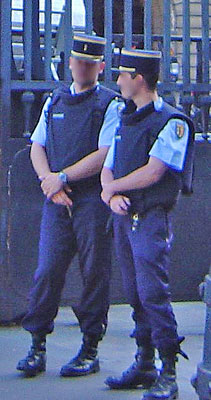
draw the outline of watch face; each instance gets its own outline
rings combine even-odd
[[[67,183],[67,174],[63,173],[65,172],[60,172],[59,175],[59,177],[63,183]]]

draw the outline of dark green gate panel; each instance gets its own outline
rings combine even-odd
[[[211,218],[210,199],[211,185],[209,163],[211,156],[211,143],[205,142],[196,144],[195,178],[194,193],[190,198],[181,197],[177,207],[173,214],[173,221],[175,236],[170,273],[170,277],[172,289],[172,299],[176,301],[199,300],[198,287],[208,270],[210,253],[209,246],[209,240],[211,228]],[[39,183],[32,168],[29,158],[29,145],[24,149],[16,154],[10,172],[9,237],[9,264],[8,279],[5,285],[5,291],[10,290],[10,294],[13,300],[12,313],[8,318],[17,319],[26,311],[28,293],[33,281],[33,276],[37,263],[39,233],[43,196],[39,187]],[[70,266],[62,296],[62,305],[71,305],[78,300],[81,292],[81,280],[78,265],[77,256]],[[117,303],[126,302],[123,292],[120,272],[113,255],[113,269],[111,285],[111,303]]]
[[[203,141],[205,142],[196,142],[195,167],[194,192],[192,196],[188,198],[182,196],[173,215],[175,237],[172,255],[172,260],[170,273],[170,277],[172,284],[172,289],[173,299],[185,301],[196,300],[200,299],[198,292],[198,285],[203,281],[204,277],[209,271],[210,259],[211,208],[211,171],[210,167],[211,151],[211,142]]]

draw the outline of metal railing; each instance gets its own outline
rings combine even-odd
[[[179,93],[179,100],[184,107],[186,112],[190,113],[191,105],[197,101],[197,106],[201,108],[203,113],[207,113],[207,121],[204,117],[205,124],[204,131],[208,130],[208,110],[210,103],[209,92],[211,88],[209,77],[210,50],[209,25],[209,0],[201,0],[201,13],[202,27],[200,37],[191,37],[190,30],[190,0],[182,0],[183,16],[183,32],[182,36],[171,35],[171,0],[164,0],[163,7],[166,14],[160,22],[164,32],[160,36],[152,32],[152,6],[153,0],[146,0],[144,12],[144,35],[136,35],[132,34],[132,18],[133,0],[124,0],[124,9],[122,15],[124,22],[124,31],[121,36],[113,34],[112,25],[112,0],[104,0],[104,30],[107,41],[105,55],[106,66],[104,76],[104,84],[109,87],[115,87],[115,83],[112,79],[112,50],[115,46],[130,48],[134,41],[139,43],[141,47],[148,49],[158,46],[162,50],[163,56],[162,77],[159,86],[160,93],[171,100],[173,91]],[[59,84],[54,78],[59,64],[64,70],[63,80],[68,83],[71,79],[69,68],[69,56],[72,43],[73,28],[71,23],[73,9],[71,0],[66,0],[63,15],[63,23],[57,26],[57,35],[63,36],[63,48],[56,49],[55,32],[52,32],[52,0],[45,0],[44,20],[42,26],[42,30],[39,29],[39,1],[24,1],[22,40],[23,50],[21,71],[16,68],[17,57],[11,52],[13,35],[11,27],[11,1],[2,0],[1,13],[1,80],[2,84],[1,95],[4,100],[2,107],[4,117],[3,124],[4,134],[1,138],[1,146],[12,137],[16,137],[11,125],[12,117],[11,112],[12,97],[30,92],[36,101],[37,93],[42,94],[50,91]],[[182,46],[182,53],[181,57],[182,71],[180,78],[176,81],[171,81],[171,50],[174,42],[180,42]],[[84,31],[88,33],[93,32],[93,0],[84,0],[86,14]],[[196,51],[195,80],[191,79],[190,68],[190,44],[196,42]],[[32,96],[23,95],[21,107],[29,108],[32,104]],[[26,120],[22,133],[26,133],[30,124]],[[62,60],[57,53],[62,51]],[[21,132],[18,132],[17,137],[22,137]],[[42,35],[42,46],[40,41]],[[52,72],[53,63],[54,67]]]

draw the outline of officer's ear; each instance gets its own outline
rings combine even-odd
[[[143,80],[143,75],[139,74],[141,73],[136,73],[136,74],[135,78],[137,82],[141,83]]]
[[[72,68],[72,64],[71,66],[72,61],[72,57],[70,55],[69,60],[69,68],[71,71]]]
[[[99,74],[102,74],[104,70],[105,66],[105,62],[103,61],[102,60],[99,64]]]
[[[136,73],[136,75],[134,79],[135,80],[137,85],[140,86],[142,86],[144,81],[144,79],[143,75]]]

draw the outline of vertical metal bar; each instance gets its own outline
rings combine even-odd
[[[44,59],[45,67],[45,78],[46,80],[50,80],[51,78],[51,55],[52,43],[51,24],[51,16],[52,4],[52,0],[45,0],[45,36],[44,40],[45,46],[45,61]]]
[[[31,30],[32,28],[31,37],[31,46],[30,50],[31,56],[31,75],[32,79],[39,80],[45,79],[44,78],[44,63],[42,59],[40,44],[40,40],[39,19],[39,0],[33,0],[32,5],[32,13],[31,17],[32,25]],[[26,53],[25,49],[25,45],[24,48],[24,53]]]
[[[202,55],[203,77],[203,82],[205,83],[209,83],[209,51],[209,0],[202,0],[201,4],[202,6]],[[204,133],[208,132],[209,120],[209,115],[210,101],[208,104],[204,104],[202,107],[202,121],[203,131]]]
[[[183,53],[182,58],[183,70],[182,68],[183,81],[184,85],[190,83],[190,1],[188,0],[183,0]]]
[[[32,34],[32,2],[25,0],[23,4],[23,19],[24,33],[23,31],[24,39],[24,61],[25,79],[26,81],[30,81],[32,77],[32,56],[31,52]]]
[[[85,24],[86,24],[85,28],[85,32],[88,34],[92,34],[93,30],[93,1],[91,0],[84,0],[85,8]]]
[[[152,46],[152,0],[145,0],[144,15],[144,48],[150,50]]]
[[[0,172],[0,249],[0,265],[4,267],[1,274],[0,278],[4,283],[5,275],[5,271],[7,271],[8,265],[7,235],[8,221],[8,207],[7,184],[7,171],[6,158],[8,157],[7,152],[8,140],[11,134],[11,121],[10,123],[11,115],[11,0],[1,0],[1,10],[0,17],[1,21],[0,26],[0,39],[1,43],[0,50],[1,50],[0,57],[1,58],[0,67],[1,88],[0,92],[1,100],[0,98],[1,106],[1,121],[0,144],[1,171]]]
[[[106,41],[105,52],[105,60],[106,64],[105,71],[105,82],[106,86],[108,86],[112,79],[112,73],[111,69],[112,65],[112,0],[105,0],[105,5],[104,10],[105,8],[104,23],[104,29]]]
[[[70,81],[71,79],[71,75],[69,67],[69,63],[70,51],[72,47],[72,0],[66,0],[65,5],[64,24],[64,54],[65,52],[64,59],[64,80],[66,81]]]
[[[211,370],[211,268],[210,266],[209,275],[206,276],[205,281],[205,291],[204,302],[205,300],[207,306],[206,311],[206,316],[205,331],[204,336],[203,367],[207,370],[205,371],[209,371],[209,375],[207,372],[207,379],[210,374]]]
[[[1,5],[1,16],[0,14],[1,22],[1,30],[0,34],[1,46],[1,55],[0,53],[1,61],[1,89],[2,111],[2,115],[4,116],[2,119],[2,131],[4,134],[0,137],[1,141],[2,151],[2,157],[4,157],[4,148],[6,144],[7,140],[11,133],[10,110],[11,112],[11,27],[11,0],[2,0]]]
[[[164,9],[163,18],[163,81],[165,82],[169,82],[170,80],[170,56],[171,36],[171,23],[170,0],[164,0],[163,11]]]
[[[202,0],[201,4],[202,10],[202,44],[203,64],[203,82],[205,83],[209,83],[209,34],[209,0]]]
[[[198,83],[202,83],[203,72],[202,61],[202,42],[201,40],[196,42],[196,47],[197,53],[196,60],[197,58],[196,65],[196,82]]]
[[[124,47],[128,49],[132,47],[132,0],[125,0],[124,3]]]

